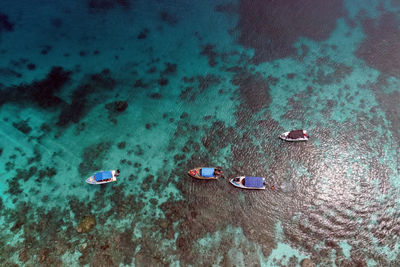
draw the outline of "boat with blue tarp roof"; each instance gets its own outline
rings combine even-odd
[[[191,177],[199,179],[209,180],[213,180],[217,179],[222,176],[222,171],[220,167],[198,167],[188,171],[188,173]]]
[[[119,176],[120,170],[113,170],[109,171],[102,171],[98,172],[86,179],[86,182],[89,184],[103,184],[113,182],[115,182],[117,177]]]
[[[265,179],[266,178],[262,177],[244,176],[241,176],[230,179],[230,183],[236,187],[244,189],[266,189],[266,184]]]

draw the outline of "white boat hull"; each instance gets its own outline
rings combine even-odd
[[[96,184],[96,185],[100,184],[104,184],[114,182],[118,179],[115,178],[117,178],[115,174],[116,174],[116,171],[114,170],[110,171],[112,172],[113,177],[107,180],[97,182],[94,177],[94,175],[89,177],[89,178],[86,179],[86,183],[91,184]]]
[[[229,180],[232,185],[239,188],[243,189],[260,190],[265,190],[266,188],[265,184],[263,187],[256,188],[254,187],[246,187],[244,184],[244,180],[246,176],[239,176],[241,177],[237,177],[233,179],[231,179]],[[239,181],[234,181],[235,179],[239,179]],[[265,182],[265,178],[263,178],[264,180],[264,184]]]

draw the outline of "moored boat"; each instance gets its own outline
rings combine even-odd
[[[89,184],[104,184],[112,182],[115,182],[117,177],[119,176],[120,170],[113,170],[109,171],[102,171],[98,172],[86,179],[86,182]]]
[[[213,167],[198,167],[188,171],[188,175],[194,178],[208,180],[214,180],[222,176],[222,171],[218,166],[217,168]]]
[[[279,137],[283,140],[294,142],[297,141],[307,141],[309,138],[309,136],[306,130],[293,130],[291,131],[282,133]]]
[[[263,177],[242,176],[241,176],[230,179],[230,182],[233,186],[244,189],[266,189],[266,185],[265,178]]]

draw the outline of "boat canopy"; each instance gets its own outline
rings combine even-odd
[[[214,168],[202,168],[201,171],[201,176],[206,177],[213,177],[214,175]]]
[[[264,178],[262,177],[256,177],[246,176],[245,179],[245,184],[243,184],[247,187],[258,188],[263,188],[264,186]]]
[[[294,139],[303,138],[304,136],[303,130],[292,130],[294,131],[290,131],[288,135],[288,138]]]
[[[111,171],[103,171],[105,172],[101,172],[97,173],[94,175],[96,182],[102,181],[103,180],[110,179],[114,176],[113,175]]]

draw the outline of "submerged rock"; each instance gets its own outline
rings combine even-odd
[[[85,217],[82,221],[78,226],[76,230],[77,230],[78,233],[84,233],[88,232],[96,225],[96,221],[94,216],[92,215]]]
[[[82,252],[87,248],[87,243],[86,242],[84,243],[79,247],[79,251]]]
[[[301,262],[301,267],[316,267],[316,265],[312,260],[308,259],[303,259]]]
[[[159,224],[161,228],[166,229],[169,227],[169,221],[165,219],[163,220],[161,220]]]
[[[23,248],[19,253],[19,255],[18,259],[22,262],[27,262],[29,258],[27,253],[27,249]]]
[[[105,105],[105,108],[110,111],[113,112],[117,113],[118,112],[122,112],[126,110],[128,106],[128,103],[125,101],[114,101],[116,102],[112,102]]]

